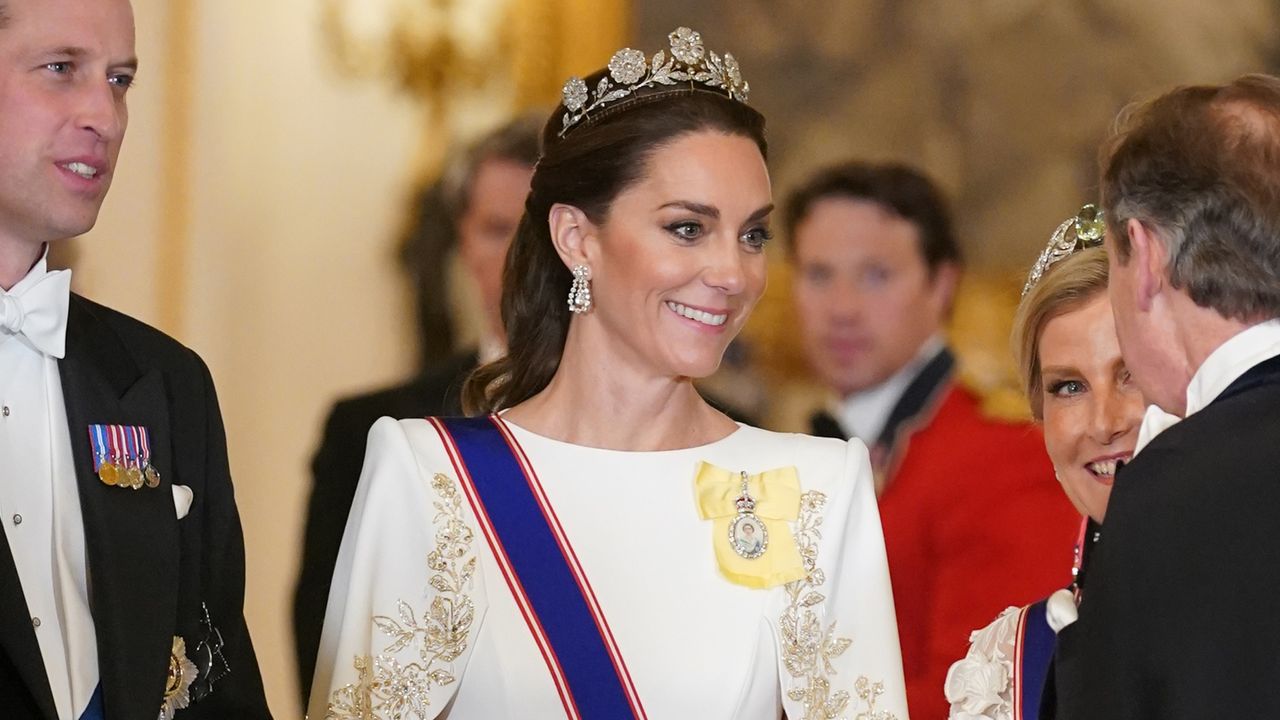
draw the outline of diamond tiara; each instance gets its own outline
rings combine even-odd
[[[576,76],[570,78],[562,88],[562,102],[567,111],[563,116],[559,137],[563,137],[579,124],[589,119],[591,114],[629,96],[646,87],[688,85],[693,89],[710,89],[746,103],[750,85],[743,80],[738,63],[731,54],[718,55],[705,49],[699,32],[680,26],[669,35],[670,55],[661,50],[648,59],[642,51],[624,47],[613,55],[608,64],[608,74],[601,78],[593,91],[584,80]]]
[[[1032,268],[1022,291],[1024,297],[1054,264],[1074,253],[1085,249],[1102,245],[1105,229],[1104,213],[1093,204],[1086,204],[1080,210],[1077,215],[1061,223],[1053,234],[1047,246],[1042,252]]]

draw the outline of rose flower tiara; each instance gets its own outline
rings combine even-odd
[[[685,27],[680,27],[668,35],[671,54],[661,50],[649,58],[641,51],[627,47],[615,53],[608,63],[608,74],[601,78],[593,91],[580,77],[573,76],[563,85],[562,102],[567,112],[563,116],[559,137],[563,138],[574,128],[591,118],[592,114],[647,87],[686,85],[689,89],[714,91],[745,104],[749,91],[749,84],[743,80],[738,63],[730,53],[720,55],[705,49],[700,33]]]

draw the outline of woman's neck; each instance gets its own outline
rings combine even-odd
[[[510,409],[504,416],[517,425],[544,436],[579,445],[616,450],[649,451],[677,449],[710,443],[730,435],[737,427],[733,421],[706,403],[697,392],[689,378],[656,376],[621,358],[608,354],[604,347],[587,353],[583,337],[571,330],[558,370],[546,388],[530,399]]]

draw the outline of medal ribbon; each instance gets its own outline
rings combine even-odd
[[[647,718],[628,670],[589,583],[528,459],[500,418],[491,416],[470,418],[430,418],[451,457],[463,489],[516,602],[546,662],[569,718]]]
[[[104,425],[89,425],[89,431],[93,457],[93,466],[94,472],[98,471],[102,465],[110,461],[110,449]]]
[[[123,428],[126,440],[126,448],[127,458],[125,463],[126,467],[140,467],[139,460],[137,427],[130,426]]]
[[[137,428],[139,443],[139,464],[144,468],[151,466],[151,452],[148,432],[145,427]]]
[[[805,572],[802,559],[789,524],[799,518],[801,492],[796,467],[779,468],[747,476],[747,492],[755,501],[754,514],[764,520],[769,533],[769,544],[763,555],[753,559],[746,559],[737,554],[730,545],[730,524],[738,515],[736,500],[742,493],[742,475],[704,462],[699,462],[694,483],[699,514],[703,520],[712,520],[713,547],[720,571],[734,583],[757,589],[768,588],[804,578]]]
[[[108,426],[111,449],[111,462],[118,463],[123,469],[125,458],[123,444],[123,438],[120,432],[120,426],[114,425]]]
[[[1038,717],[1043,693],[1056,643],[1056,634],[1047,621],[1045,599],[1021,609],[1020,614],[1013,661],[1015,672],[1012,703],[1014,712],[1013,720],[1030,720]]]

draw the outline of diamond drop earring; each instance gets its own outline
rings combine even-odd
[[[590,270],[584,265],[579,264],[572,268],[573,279],[568,296],[568,307],[572,313],[581,314],[588,312],[592,305],[592,301],[590,285]]]

